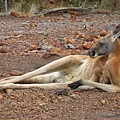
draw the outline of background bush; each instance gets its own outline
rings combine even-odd
[[[114,11],[115,10],[120,10],[120,0],[8,0],[8,6],[9,10],[12,9],[14,9],[20,12],[27,12],[31,10],[31,5],[33,8],[33,4],[35,6],[39,6],[36,8],[40,8],[38,9],[40,10],[48,8],[60,7],[69,6],[78,6],[76,7],[80,6],[84,7],[89,6],[94,6],[96,4],[102,9],[110,10]],[[0,0],[0,3],[4,1],[5,0]]]

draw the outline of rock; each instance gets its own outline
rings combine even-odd
[[[0,100],[4,98],[2,94],[0,92]]]
[[[64,98],[60,96],[56,99],[58,99],[58,101],[60,101]]]
[[[10,75],[14,76],[18,76],[24,74],[24,72],[22,71],[15,70],[11,70],[10,73]]]
[[[90,49],[92,47],[92,43],[90,42],[84,42],[83,47],[87,49]]]
[[[8,51],[6,47],[2,47],[0,50],[1,53],[7,53]]]
[[[9,44],[2,42],[1,43],[0,41],[0,46],[7,45]]]
[[[102,30],[100,33],[101,37],[102,36],[108,35],[107,34],[106,30]]]
[[[97,13],[101,14],[102,12],[103,11],[99,9],[97,12]]]
[[[39,106],[42,107],[46,105],[48,103],[40,103]]]
[[[31,21],[30,23],[30,27],[34,27],[38,25],[34,22],[36,21]]]
[[[76,99],[78,97],[74,94],[70,95],[71,98]]]
[[[78,36],[77,34],[76,39],[85,38],[85,35],[81,33],[78,33]]]
[[[106,102],[103,98],[100,102],[104,105]]]
[[[31,52],[33,50],[37,50],[37,46],[35,45],[31,45],[30,48]]]
[[[50,0],[50,4],[54,4],[54,0]]]
[[[14,91],[11,89],[6,89],[5,92],[9,94],[10,93]]]
[[[14,11],[11,11],[10,15],[15,17],[19,17],[20,16],[18,12]]]
[[[76,48],[73,46],[75,45],[69,44],[67,44],[66,43],[65,48],[70,49]]]
[[[86,35],[84,39],[86,41],[93,41],[93,37],[92,37],[88,35]]]

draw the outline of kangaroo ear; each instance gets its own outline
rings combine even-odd
[[[120,27],[120,22],[118,25],[117,23],[116,29],[119,29]]]
[[[120,28],[117,29],[116,28],[113,32],[113,35],[117,35],[119,38],[120,32]]]
[[[106,31],[108,32],[106,33],[110,32],[113,32],[116,28],[116,26],[117,25],[113,24],[109,26]]]
[[[113,31],[112,40],[113,42],[116,38],[120,37],[120,28],[116,29]]]

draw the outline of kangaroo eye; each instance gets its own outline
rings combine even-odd
[[[103,43],[99,43],[100,46],[103,46]]]
[[[106,46],[107,46],[106,43],[101,43],[103,42],[99,43],[102,47],[103,45]]]

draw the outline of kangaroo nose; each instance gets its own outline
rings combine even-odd
[[[88,53],[91,58],[93,58],[95,55],[95,51],[90,51],[89,49]]]
[[[90,55],[91,51],[90,53],[90,49],[88,52],[88,55]]]

